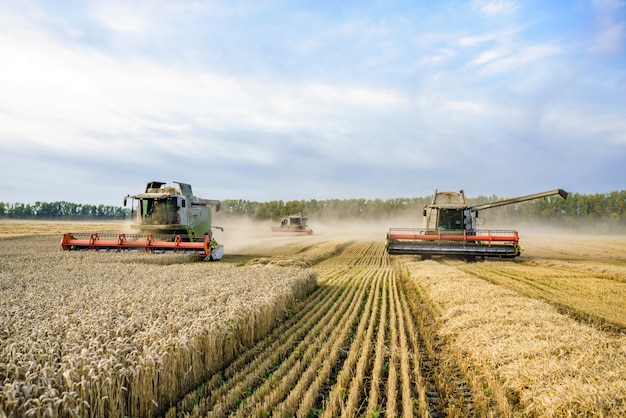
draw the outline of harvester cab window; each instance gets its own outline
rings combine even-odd
[[[149,199],[141,200],[141,212],[142,224],[164,225],[169,224],[180,224],[180,219],[178,201],[176,197],[171,197],[157,200]]]
[[[167,212],[167,224],[179,224],[180,222],[179,208],[178,199],[175,197],[168,197],[165,201]]]
[[[439,228],[441,230],[461,230],[464,228],[463,215],[463,210],[455,209],[440,209]]]
[[[140,205],[139,203],[140,211],[141,223],[146,224],[151,223],[150,220],[152,213],[152,201],[150,200],[140,200]]]
[[[167,206],[165,201],[155,200],[153,203],[153,211],[152,216],[153,224],[167,224]]]

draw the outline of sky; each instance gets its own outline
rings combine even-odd
[[[560,188],[576,193],[593,194],[626,189],[626,0],[313,1],[87,0],[0,0],[0,202],[27,203],[60,201],[121,206],[124,195],[143,192],[147,181],[191,183],[195,196],[211,199],[241,199],[253,201],[417,197],[431,196],[434,190],[464,190],[467,197],[488,196],[511,197]]]

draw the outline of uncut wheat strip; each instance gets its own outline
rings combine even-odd
[[[623,236],[580,235],[580,234],[565,236],[553,236],[533,237],[529,238],[527,252],[529,256],[562,260],[575,261],[579,260],[584,261],[591,260],[608,264],[616,262],[624,262],[626,251],[626,241]]]
[[[373,293],[375,297],[373,306],[370,315],[367,332],[358,359],[355,376],[351,383],[348,394],[348,400],[342,405],[341,416],[354,416],[358,414],[359,410],[359,403],[365,394],[364,390],[365,380],[368,374],[368,370],[371,366],[372,346],[374,339],[374,334],[380,309],[382,291],[381,284],[384,280],[384,274],[376,274],[375,287]]]
[[[423,262],[411,271],[429,290],[429,295],[440,301],[446,312],[442,325],[442,333],[470,362],[480,368],[482,373],[518,398],[524,413],[542,415],[567,410],[589,413],[598,413],[626,396],[626,370],[614,368],[614,364],[626,364],[626,341],[624,337],[602,333],[560,314],[543,302],[527,298],[459,272],[448,266],[438,266],[437,271],[429,270],[429,263]],[[446,274],[455,276],[458,280],[452,283],[444,278]]]
[[[491,262],[486,262],[480,265],[462,266],[459,264],[450,264],[455,266],[466,273],[478,276],[495,284],[504,285],[518,291],[531,296],[540,294],[549,299],[558,299],[560,294],[569,290],[569,286],[558,279],[558,275],[556,271],[549,268],[541,268],[535,267],[531,268],[525,267],[521,269],[516,265],[514,271],[508,266]]]
[[[615,326],[619,329],[626,329],[626,283],[616,281],[597,275],[592,275],[585,271],[572,266],[555,268],[548,263],[541,264],[535,263],[517,263],[513,266],[492,264],[489,268],[466,268],[464,271],[531,297],[541,297],[576,319],[600,324],[602,328]]]
[[[580,272],[584,274],[590,274],[595,277],[621,282],[626,282],[626,270],[622,261],[616,259],[610,260],[600,260],[594,261],[590,259],[584,260],[561,260],[546,258],[537,258],[533,259],[525,259],[516,264],[527,267],[546,268],[566,272]]]
[[[357,289],[353,286],[346,290],[341,282],[341,291],[334,300],[336,310],[325,310],[317,304],[313,309],[323,311],[324,315],[291,353],[288,358],[281,363],[277,370],[273,371],[267,380],[252,393],[240,407],[236,413],[243,415],[248,415],[253,405],[261,404],[264,410],[271,410],[289,391],[308,362],[317,354],[324,342],[324,338],[331,334],[337,326],[354,295]],[[225,405],[217,404],[208,414],[212,416],[221,416],[232,407],[232,399],[224,399]]]
[[[348,336],[364,302],[364,295],[368,287],[365,280],[358,280],[355,286],[358,290],[356,295],[352,298],[351,303],[333,332],[324,343],[318,354],[311,362],[302,374],[293,389],[282,403],[277,405],[276,410],[280,415],[293,415],[300,404],[304,404],[300,412],[309,413],[319,395],[320,389],[330,377],[331,370],[336,364],[340,354],[344,347]]]
[[[356,336],[351,344],[348,357],[344,363],[342,368],[337,377],[336,382],[328,396],[322,417],[332,417],[337,416],[342,409],[345,409],[343,402],[347,393],[353,397],[358,395],[362,384],[364,364],[368,363],[370,342],[373,332],[375,322],[378,300],[378,295],[381,281],[379,272],[374,272],[373,282],[373,290],[370,284],[368,299],[361,315],[361,319],[356,332]],[[302,411],[298,411],[297,415],[301,415],[303,411],[312,408],[312,406],[301,404]],[[350,381],[350,390],[347,392],[347,388]]]
[[[121,385],[120,384],[120,386],[121,386]]]
[[[540,296],[555,304],[566,307],[582,316],[599,317],[622,328],[626,328],[626,297],[626,283],[613,280],[576,269],[558,268],[551,266],[543,266],[516,264],[512,266],[492,264],[484,267],[474,267],[463,269],[471,274],[477,275],[493,283],[503,285],[511,289],[532,297]]]
[[[321,317],[331,312],[331,308],[336,302],[338,294],[342,291],[340,287],[332,287],[329,292],[326,287],[319,296],[323,299],[314,298],[301,309],[302,319],[296,322],[288,321],[289,328],[282,328],[269,335],[274,342],[271,346],[263,348],[254,348],[250,351],[255,352],[257,356],[255,360],[247,364],[237,362],[236,366],[228,366],[232,370],[228,379],[219,389],[210,393],[210,400],[204,403],[205,407],[219,411],[226,411],[234,407],[239,400],[247,393],[248,389],[257,386],[273,365],[286,353],[291,353],[297,344],[307,333],[313,335],[317,332],[314,327],[319,325]],[[307,306],[316,307],[315,309],[307,309]]]
[[[85,393],[86,396],[90,396],[89,393]],[[97,393],[97,392],[97,388],[93,389],[96,390],[96,392],[93,393]],[[97,361],[99,361],[98,359]],[[121,384],[120,386],[122,386]],[[93,385],[92,386],[93,388]]]

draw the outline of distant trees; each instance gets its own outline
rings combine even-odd
[[[600,194],[592,194],[588,195],[577,193],[570,193],[567,199],[556,196],[524,202],[517,204],[490,209],[484,213],[485,217],[489,217],[489,224],[513,223],[515,225],[523,225],[532,224],[542,226],[553,226],[583,232],[620,233],[626,233],[626,190]],[[488,198],[480,197],[476,202],[472,200],[472,204],[482,203],[500,199],[495,197]]]
[[[0,218],[11,219],[67,220],[123,220],[127,218],[130,212],[129,210],[121,207],[111,206],[101,204],[99,205],[79,204],[62,201],[58,202],[37,202],[33,205],[20,203],[6,203],[0,202]]]
[[[486,210],[481,213],[487,221],[487,226],[514,227],[530,224],[536,224],[568,228],[573,230],[608,233],[626,233],[626,190],[600,194],[589,194],[571,193],[565,201],[559,195]],[[351,199],[305,200],[256,202],[242,199],[222,201],[220,216],[241,216],[256,220],[266,220],[277,221],[283,216],[300,212],[306,214],[311,222],[333,220],[382,220],[400,217],[414,218],[416,222],[409,226],[421,227],[420,223],[423,207],[430,202],[431,196],[426,197],[383,199]],[[0,218],[9,219],[99,220],[123,220],[129,217],[130,209],[115,206],[79,204],[67,202],[36,202],[35,204],[5,203],[0,202]],[[470,206],[504,199],[494,195],[489,197],[483,196],[468,199]]]
[[[626,190],[600,194],[587,195],[578,193],[571,193],[565,201],[558,195],[485,210],[479,215],[487,220],[487,227],[512,227],[528,225],[553,226],[583,232],[626,233]],[[222,200],[223,215],[245,216],[251,219],[277,221],[283,216],[299,212],[306,213],[310,222],[335,219],[370,220],[383,220],[399,217],[416,218],[416,224],[407,226],[421,227],[422,208],[431,201],[431,196],[426,197],[382,199],[341,199],[256,202],[237,200]],[[489,197],[483,196],[468,199],[469,205],[474,205],[496,201],[506,198],[493,195]]]

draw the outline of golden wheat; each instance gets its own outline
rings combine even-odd
[[[572,412],[603,416],[620,416],[626,413],[626,337],[602,332],[562,314],[546,303],[528,298],[465,273],[465,263],[425,261],[415,262],[405,258],[404,265],[411,271],[411,276],[425,291],[442,312],[439,318],[439,334],[456,360],[468,369],[468,375],[475,374],[479,377],[472,382],[476,393],[482,392],[499,404],[498,409],[505,414],[519,413],[534,416],[564,416]]]
[[[192,263],[177,255],[59,253],[57,236],[36,239],[17,237],[0,240],[0,289],[12,299],[0,305],[1,376],[3,383],[0,415],[67,416],[149,416],[159,413],[168,417],[233,416],[568,416],[573,415],[622,416],[626,411],[626,352],[623,334],[587,324],[575,310],[563,308],[585,292],[593,297],[593,304],[572,302],[579,310],[613,323],[623,310],[625,240],[588,238],[558,242],[551,239],[528,240],[529,249],[519,261],[466,263],[452,260],[417,261],[415,257],[387,257],[382,241],[359,241],[343,235],[332,238],[315,235],[295,238],[264,237],[262,241],[278,244],[234,257],[248,266]],[[312,267],[317,274],[317,288],[313,270],[281,266]]]
[[[215,263],[159,264],[146,263],[146,255],[79,252],[60,252],[56,246],[43,252],[39,247],[42,238],[0,240],[0,288],[4,297],[0,302],[0,379],[4,384],[0,397],[1,411],[8,416],[34,415],[67,416],[150,416],[162,411],[268,332],[278,320],[288,314],[296,300],[310,292],[316,285],[315,272],[298,268],[260,267],[239,267]],[[168,260],[152,255],[151,260]],[[29,248],[29,241],[34,243],[34,250]]]

